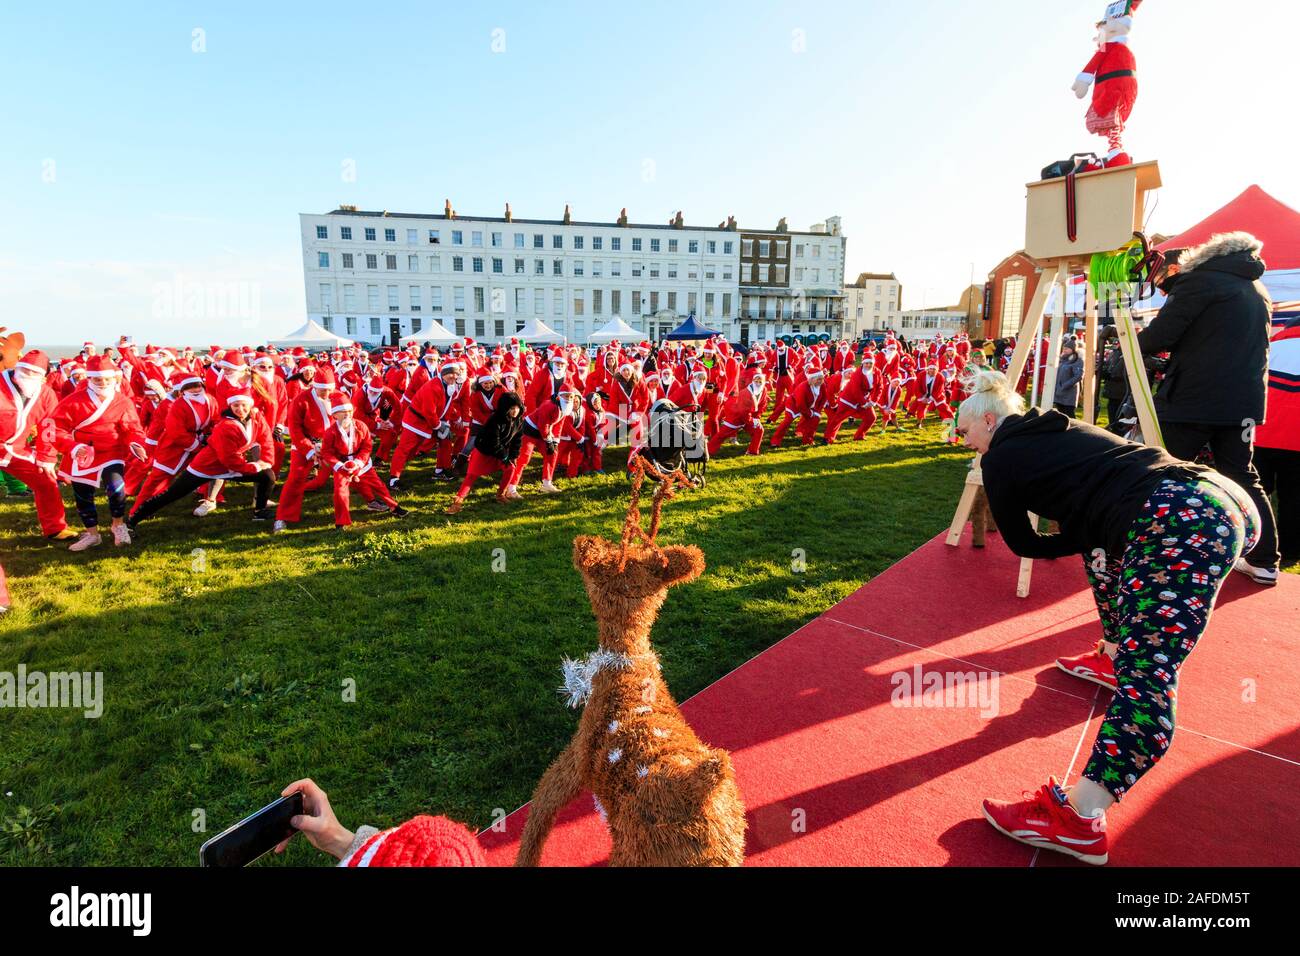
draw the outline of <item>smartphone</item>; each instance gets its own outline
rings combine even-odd
[[[204,867],[244,867],[255,861],[296,832],[289,821],[295,816],[304,814],[302,792],[296,792],[261,809],[205,842],[200,849],[200,865]]]

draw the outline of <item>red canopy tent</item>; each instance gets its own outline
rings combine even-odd
[[[1161,244],[1161,250],[1190,248],[1208,241],[1214,234],[1239,231],[1249,232],[1264,243],[1263,256],[1270,271],[1300,269],[1300,213],[1272,197],[1257,185],[1251,185],[1235,199],[1193,227]]]

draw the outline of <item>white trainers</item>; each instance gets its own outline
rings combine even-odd
[[[541,482],[540,489],[542,492],[550,494],[561,492],[562,491],[549,480],[545,480]]]
[[[194,516],[199,517],[203,517],[218,509],[215,501],[207,499],[203,499],[193,512]]]
[[[125,524],[117,524],[112,526],[112,532],[115,546],[119,547],[129,545],[133,542],[129,530]]]
[[[101,535],[96,530],[87,530],[72,544],[68,547],[70,552],[81,552],[101,545],[102,541]]]
[[[1279,571],[1275,569],[1265,569],[1256,567],[1250,564],[1243,558],[1239,558],[1234,565],[1234,570],[1244,574],[1257,584],[1268,586],[1276,585],[1278,581]]]
[[[272,533],[278,534],[284,532],[288,527],[286,521],[277,519],[274,523],[272,529]]]
[[[521,500],[523,496],[520,494],[516,485],[509,485],[504,494],[504,497],[510,500]]]

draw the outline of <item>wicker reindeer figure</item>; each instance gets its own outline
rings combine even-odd
[[[536,866],[558,812],[584,789],[593,794],[613,839],[609,863],[616,866],[738,866],[744,861],[745,813],[727,751],[704,745],[695,735],[668,691],[650,643],[650,630],[670,586],[694,580],[704,569],[703,554],[694,546],[659,547],[655,542],[663,500],[687,477],[679,472],[656,487],[649,535],[640,527],[639,495],[644,473],[637,470],[621,543],[586,535],[574,539],[574,563],[583,578],[598,625],[599,649],[584,662],[565,661],[565,690],[571,706],[586,705],[574,738],[543,775],[535,791],[516,862],[517,866]]]

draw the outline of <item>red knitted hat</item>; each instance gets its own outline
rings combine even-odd
[[[374,835],[339,864],[348,867],[424,867],[447,866],[486,866],[486,860],[483,851],[474,834],[463,826],[446,818],[420,815],[395,828]]]

